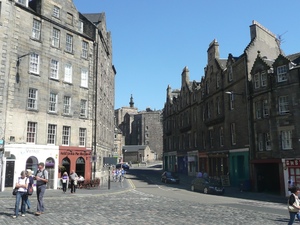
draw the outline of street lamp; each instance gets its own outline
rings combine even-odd
[[[227,91],[224,93],[231,95],[239,95],[244,96],[244,93],[237,93],[233,91]]]
[[[32,54],[36,54],[34,52],[30,52],[28,53],[17,57],[17,61],[16,65],[17,69],[16,78],[16,82],[19,83],[20,81],[19,68],[20,62],[22,58]]]

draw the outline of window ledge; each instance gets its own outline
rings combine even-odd
[[[27,108],[27,111],[35,112],[39,112],[39,110],[37,109]]]
[[[48,111],[48,114],[57,115],[59,114],[56,112]]]
[[[62,113],[61,115],[65,117],[72,117],[74,115]]]

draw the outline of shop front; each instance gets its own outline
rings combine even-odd
[[[49,181],[47,187],[49,189],[57,189],[57,185],[58,169],[57,167],[58,163],[58,155],[59,153],[58,146],[39,145],[17,144],[10,144],[5,146],[5,150],[3,160],[3,171],[2,182],[4,187],[13,187],[17,180],[20,175],[21,171],[28,169],[32,169],[34,175],[38,169],[38,163],[42,162],[45,163],[45,167],[49,173]]]
[[[191,151],[187,153],[188,159],[188,175],[191,176],[196,176],[198,168],[198,151]]]
[[[300,159],[283,159],[283,163],[284,167],[283,168],[284,170],[285,196],[288,196],[290,193],[288,189],[293,186],[300,186]]]
[[[79,176],[83,176],[85,180],[90,180],[92,175],[91,170],[92,170],[91,163],[91,159],[92,153],[91,148],[80,147],[60,146],[59,149],[59,179],[63,173],[66,172],[70,175],[70,172],[74,170],[77,174]],[[58,182],[58,185],[61,186],[60,182]]]

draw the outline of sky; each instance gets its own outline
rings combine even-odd
[[[105,12],[107,31],[111,32],[113,52],[113,63],[117,72],[115,80],[115,110],[128,105],[132,94],[135,106],[140,111],[150,108],[155,110],[163,109],[166,99],[166,91],[169,84],[172,89],[181,89],[181,73],[186,65],[190,72],[190,81],[200,81],[207,63],[207,50],[210,43],[216,38],[219,44],[220,58],[226,59],[230,53],[234,56],[240,56],[250,41],[250,26],[254,19],[282,40],[282,49],[286,55],[300,52],[300,32],[299,25],[300,21],[298,17],[300,5],[300,0],[281,1],[277,0],[253,0],[249,1],[241,0],[217,0],[213,1],[205,0],[72,0],[80,13],[98,13]]]

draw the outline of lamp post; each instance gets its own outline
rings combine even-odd
[[[16,69],[17,68],[16,78],[16,82],[19,83],[20,81],[20,77],[19,70],[20,62],[22,58],[32,54],[36,54],[34,52],[30,52],[28,53],[17,57]]]

